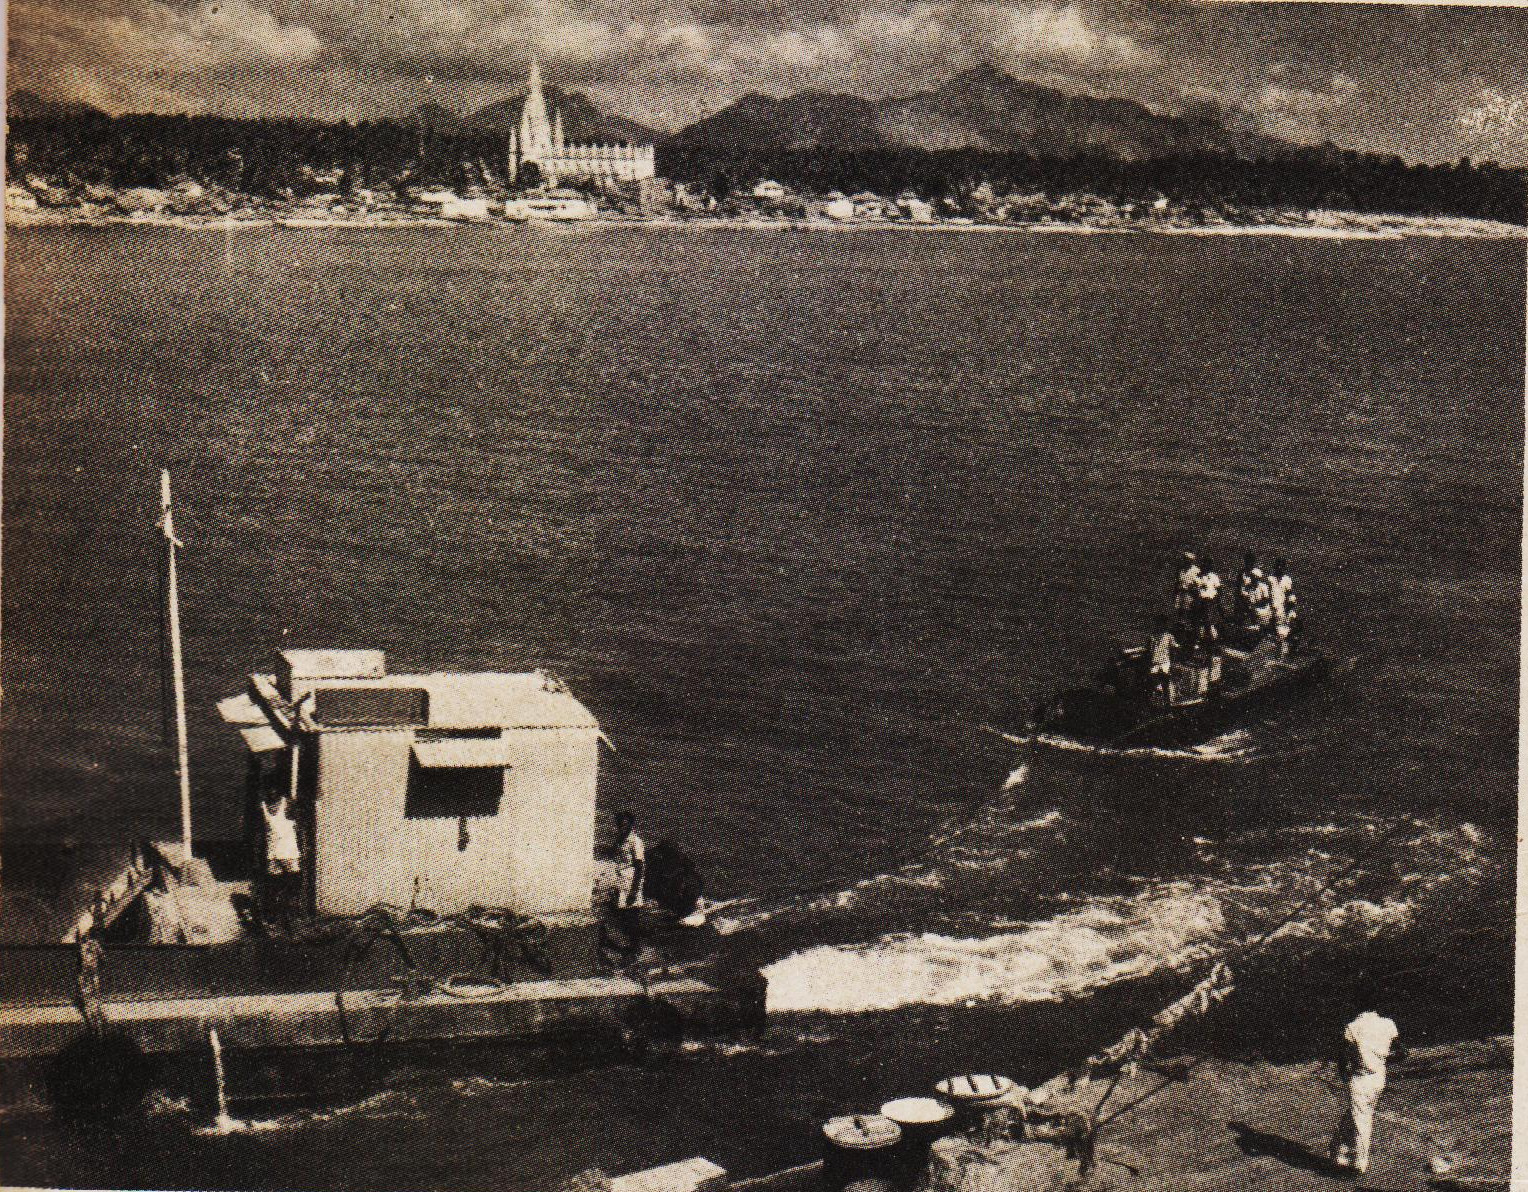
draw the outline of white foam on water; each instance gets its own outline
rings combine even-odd
[[[1220,763],[1241,763],[1262,757],[1252,743],[1252,735],[1247,729],[1237,729],[1196,745],[1184,747],[1129,746],[1123,747],[1091,743],[1056,734],[1040,734],[1032,738],[1032,742],[1057,750],[1088,753],[1100,756],[1120,758],[1143,758]]]
[[[736,899],[710,908],[712,925],[720,936],[756,929],[775,920],[839,912],[862,906],[870,899],[894,899],[901,891],[942,889],[956,873],[1007,865],[1028,856],[1017,840],[1027,834],[1050,831],[1064,824],[1064,813],[1054,808],[1017,823],[1007,822],[1013,808],[1006,802],[990,807],[972,821],[968,821],[931,840],[926,856],[890,872],[867,877],[841,889],[803,896],[765,897]]]
[[[892,935],[864,945],[813,947],[767,966],[769,1011],[851,1013],[889,1010],[911,1005],[952,1005],[971,1001],[1028,1002],[1055,1000],[1196,959],[1217,939],[1225,923],[1213,898],[1176,885],[1138,897],[1102,900],[1046,921],[985,938],[957,938],[933,933]]]
[[[270,1132],[282,1129],[287,1123],[285,1119],[249,1120],[235,1118],[225,1113],[219,1115],[212,1124],[197,1129],[193,1132],[200,1136],[227,1136],[231,1135]]]
[[[265,1119],[241,1119],[223,1115],[212,1123],[197,1128],[192,1132],[200,1136],[226,1136],[295,1130],[354,1117],[382,1119],[412,1116],[414,1102],[411,1095],[401,1090],[389,1089],[381,1091],[356,1102],[324,1109],[301,1110]],[[165,1112],[186,1111],[184,1103],[170,1103],[165,1108]]]
[[[723,915],[712,913],[711,923],[719,935],[730,935],[740,931],[756,929],[768,922],[786,916],[810,915],[849,909],[860,904],[868,894],[894,889],[936,889],[943,885],[948,875],[925,864],[907,866],[896,871],[865,878],[843,889],[800,899],[787,898],[777,903],[760,905],[748,910],[743,904],[735,904],[731,914]]]
[[[1344,896],[1341,886],[1322,898],[1327,883],[1345,878],[1349,856],[1304,849],[1279,861],[1249,865],[1239,872],[1146,885],[1136,894],[1092,899],[1042,922],[991,922],[999,933],[970,939],[933,933],[887,935],[865,944],[807,947],[766,967],[768,1009],[773,1012],[863,1013],[919,1005],[949,1005],[983,1001],[1015,1004],[1081,996],[1116,982],[1181,968],[1259,938],[1282,917],[1314,898],[1311,907],[1275,933],[1275,939],[1359,941],[1401,931],[1412,925],[1422,899],[1457,896],[1456,883],[1476,877],[1488,862],[1480,850],[1484,837],[1470,825],[1447,827],[1418,825],[1413,835],[1396,841],[1386,857],[1407,871],[1387,879],[1394,888],[1381,896]]]

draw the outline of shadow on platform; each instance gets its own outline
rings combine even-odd
[[[1248,1156],[1268,1156],[1289,1166],[1331,1177],[1335,1180],[1344,1178],[1342,1172],[1326,1156],[1311,1150],[1305,1145],[1278,1135],[1256,1130],[1243,1122],[1229,1121],[1228,1128],[1235,1134],[1238,1147]]]

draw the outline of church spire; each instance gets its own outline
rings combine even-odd
[[[554,111],[553,140],[553,147],[560,152],[564,146],[564,132],[562,112],[560,108]]]
[[[538,59],[532,58],[530,66],[528,93],[522,112],[520,141],[522,152],[538,154],[552,148],[552,129],[549,121]]]

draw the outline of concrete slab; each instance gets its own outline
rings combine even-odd
[[[610,1192],[723,1192],[728,1186],[728,1174],[724,1168],[702,1157],[697,1157],[613,1178],[610,1184]]]
[[[107,1023],[131,1036],[147,1053],[185,1051],[205,1045],[207,1028],[215,1026],[226,1047],[321,1047],[349,1042],[541,1038],[618,1026],[643,999],[656,998],[673,1006],[684,1019],[704,1020],[707,1010],[725,995],[708,983],[688,978],[659,980],[644,987],[628,977],[607,977],[517,982],[482,996],[460,997],[439,990],[410,998],[393,989],[185,998],[105,1002]],[[0,1059],[53,1054],[84,1031],[80,1015],[73,1007],[60,1005],[0,1006]]]

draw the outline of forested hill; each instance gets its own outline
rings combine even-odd
[[[1134,160],[1188,153],[1230,153],[1251,157],[1268,157],[1290,148],[1288,143],[1258,132],[1231,114],[1206,105],[1187,115],[1165,115],[1132,100],[1072,94],[1015,78],[986,64],[957,74],[932,88],[911,95],[874,101],[850,95],[810,91],[782,98],[751,94],[684,129],[671,140],[674,148],[685,151],[702,148],[755,151],[908,149],[936,151],[966,149],[1024,153],[1044,157],[1067,157],[1083,154]]]

